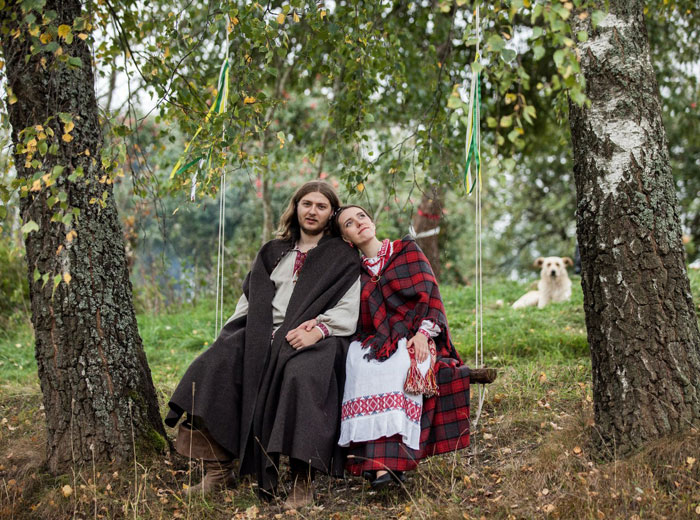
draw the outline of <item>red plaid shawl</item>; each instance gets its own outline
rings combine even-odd
[[[451,341],[445,312],[437,284],[428,260],[413,239],[407,237],[393,243],[394,250],[378,281],[374,282],[365,269],[361,274],[362,287],[359,328],[355,338],[361,340],[369,350],[365,357],[384,361],[396,351],[398,340],[403,337],[409,338],[415,335],[423,320],[431,319],[441,327],[441,333],[435,338],[437,359],[435,369],[440,395],[424,399],[421,427],[420,448],[414,451],[403,444],[399,435],[364,443],[353,444],[348,448],[346,469],[356,476],[367,470],[391,469],[395,471],[413,470],[420,460],[429,456],[450,452],[469,446],[469,368],[464,366]]]
[[[359,325],[355,339],[360,340],[369,350],[364,358],[385,361],[396,351],[398,340],[402,338],[410,339],[416,334],[423,320],[427,319],[431,320],[440,326],[441,332],[435,339],[437,353],[436,374],[441,367],[462,365],[462,362],[451,341],[445,311],[436,281],[428,260],[414,240],[408,236],[393,243],[393,254],[388,260],[377,282],[364,268],[361,277],[362,288]]]

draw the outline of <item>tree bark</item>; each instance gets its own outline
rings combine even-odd
[[[574,152],[574,169],[577,193],[577,230],[581,253],[585,316],[592,359],[595,420],[599,431],[594,434],[602,455],[628,454],[652,440],[682,430],[700,421],[700,336],[685,265],[677,201],[670,166],[657,83],[652,66],[641,0],[611,0],[609,12],[594,31],[588,20],[577,19],[577,30],[588,30],[589,40],[579,45],[581,67],[591,105],[587,108],[570,105],[570,122]]]
[[[429,261],[436,277],[439,280],[441,272],[441,268],[438,239],[440,222],[442,217],[443,201],[442,203],[443,194],[437,186],[431,186],[428,191],[424,192],[417,212],[413,217],[412,225],[417,236],[416,241],[425,254]],[[422,233],[426,236],[421,237]]]
[[[20,210],[24,224],[34,221],[39,229],[27,234],[25,240],[36,356],[47,421],[47,463],[52,472],[64,472],[72,466],[101,461],[134,459],[134,445],[145,450],[166,446],[154,387],[136,322],[122,236],[109,177],[100,160],[103,137],[95,96],[91,49],[76,33],[71,43],[54,31],[61,25],[73,27],[74,20],[82,14],[79,0],[48,0],[42,12],[33,13],[41,25],[44,13],[54,10],[58,16],[48,24],[40,26],[40,33],[53,33],[53,41],[59,43],[61,52],[48,50],[30,30],[19,3],[12,2],[4,8],[0,18],[8,87],[8,104],[17,173],[29,186],[21,191]],[[82,66],[68,65],[66,56],[81,58]],[[41,141],[56,147],[42,152]],[[65,122],[68,113],[75,128]],[[32,46],[41,50],[31,57]],[[40,277],[47,273],[48,284]],[[35,133],[34,144],[28,139]]]

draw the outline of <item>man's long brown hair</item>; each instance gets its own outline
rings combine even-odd
[[[297,214],[297,207],[300,200],[307,194],[316,192],[320,193],[327,198],[331,206],[332,211],[331,216],[340,205],[338,196],[332,186],[324,181],[310,181],[301,186],[295,193],[290,200],[288,205],[281,217],[277,233],[278,238],[285,240],[299,240],[301,235]]]

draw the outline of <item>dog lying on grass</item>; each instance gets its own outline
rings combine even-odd
[[[569,300],[571,293],[571,282],[568,276],[567,267],[573,266],[573,262],[571,258],[567,257],[538,257],[534,263],[535,268],[541,269],[537,290],[530,291],[513,303],[512,308],[517,309],[532,306],[543,308],[548,304],[554,302],[561,302]]]

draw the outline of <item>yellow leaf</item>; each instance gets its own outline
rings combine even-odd
[[[296,12],[293,12],[293,20],[296,24],[297,23],[301,20],[300,19]]]
[[[72,242],[75,237],[77,237],[77,232],[74,230],[70,230],[66,235],[66,239],[68,243]]]
[[[11,105],[17,102],[18,100],[12,89],[8,87],[7,89],[8,103]]]
[[[0,60],[0,69],[1,71],[4,67],[4,61],[2,60]]]
[[[326,16],[326,12],[325,10],[321,10],[320,15],[321,19],[322,19]]]
[[[364,184],[363,183],[359,183],[357,186],[357,190],[360,192],[363,192],[365,188]]]
[[[63,50],[62,47],[58,47],[58,48],[54,53],[55,56],[61,56],[63,54]]]
[[[538,379],[541,384],[546,382],[547,381],[547,377],[545,373],[543,372],[541,372],[538,378]]]
[[[65,133],[67,134],[63,134],[62,139],[65,142],[70,142],[73,140],[73,136],[69,134]]]
[[[574,454],[579,455],[582,453],[582,449],[578,446],[575,446],[573,449]]]
[[[85,40],[89,37],[88,36],[86,33],[80,33],[76,36],[82,40],[84,41]]]
[[[239,24],[239,21],[237,17],[233,17],[231,20],[231,21],[234,26]]]
[[[285,17],[284,13],[280,13],[277,17],[277,23],[281,25],[282,24],[284,23],[286,17]]]
[[[90,155],[90,151],[87,147],[84,152],[85,155],[89,157]]]
[[[694,458],[689,456],[686,461],[689,468],[692,468],[697,459]]]
[[[65,39],[65,38],[71,31],[71,27],[68,25],[63,24],[58,27],[58,31],[57,32],[59,37]]]
[[[246,96],[244,99],[244,104],[251,104],[255,103],[256,99],[255,98],[250,96]]]
[[[75,125],[74,124],[72,121],[67,122],[69,123],[64,124],[64,133],[70,133],[73,129]]]
[[[72,278],[70,274],[66,272],[67,273],[63,273],[63,279],[66,284],[70,284],[70,282]]]
[[[41,190],[41,181],[38,179],[34,181],[31,189],[30,190],[30,191],[35,192],[37,192]]]
[[[29,33],[30,35],[35,37],[38,36],[40,31],[38,26],[34,26],[29,29]]]
[[[73,492],[73,490],[71,486],[67,484],[63,486],[61,490],[64,497],[69,497]]]

